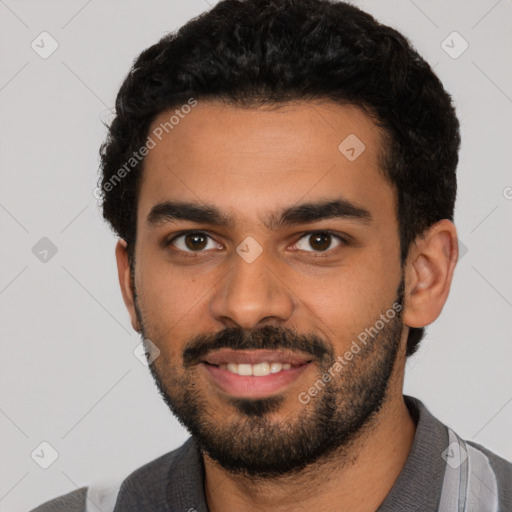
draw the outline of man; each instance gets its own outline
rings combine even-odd
[[[458,257],[457,234],[453,221],[460,128],[449,96],[434,73],[403,36],[351,5],[323,0],[226,0],[142,53],[120,89],[108,138],[101,149],[103,214],[119,237],[116,253],[121,289],[134,329],[141,334],[153,377],[166,403],[192,437],[181,447],[141,467],[109,490],[83,487],[34,510],[95,510],[124,511],[381,511],[512,511],[512,464],[476,443],[465,441],[428,411],[420,400],[402,395],[405,363],[445,304]]]

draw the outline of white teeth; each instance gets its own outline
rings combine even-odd
[[[269,363],[265,362],[261,363],[259,363],[252,366],[252,374],[256,376],[264,376],[270,374],[270,367]]]
[[[243,363],[239,364],[234,363],[222,364],[219,367],[242,376],[265,376],[274,373],[278,373],[284,370],[290,369],[292,365],[289,363],[271,362],[273,363],[265,362],[254,364],[247,364]]]
[[[231,372],[236,373],[238,373],[238,365],[234,363],[228,363],[227,365],[227,369]],[[224,366],[226,365],[221,365]]]
[[[277,362],[273,362],[272,364],[271,362],[271,373],[277,373],[281,371],[283,366],[282,363]]]
[[[243,376],[247,376],[252,375],[252,368],[251,364],[238,364],[238,374]]]

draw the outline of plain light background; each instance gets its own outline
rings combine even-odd
[[[98,148],[106,133],[101,121],[108,120],[118,89],[134,58],[144,49],[211,6],[204,0],[46,0],[0,0],[0,218],[1,234],[0,317],[2,349],[0,364],[0,511],[24,511],[54,497],[99,480],[124,477],[135,468],[180,445],[188,436],[161,401],[148,369],[132,354],[140,340],[130,325],[119,288],[114,253],[116,239],[103,222],[93,192],[97,182]],[[512,63],[511,1],[369,0],[355,4],[404,33],[434,69],[453,96],[462,128],[455,223],[464,249],[457,266],[450,296],[440,318],[430,327],[418,353],[407,364],[405,392],[423,400],[431,412],[465,438],[475,441],[512,460],[512,338],[511,333],[512,303],[512,175],[511,171]],[[60,46],[47,60],[40,57],[30,46],[46,30]],[[32,452],[51,454],[42,442],[48,442],[59,454],[49,469],[42,469],[31,456]],[[31,249],[46,236],[58,251],[42,263]]]

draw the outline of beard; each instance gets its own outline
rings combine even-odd
[[[162,398],[181,424],[189,431],[202,451],[232,474],[263,479],[295,474],[314,464],[348,457],[351,445],[371,429],[373,422],[386,400],[388,386],[398,351],[403,326],[400,309],[390,320],[368,340],[345,366],[340,371],[333,370],[336,359],[332,345],[314,334],[304,335],[291,329],[269,325],[249,331],[237,328],[228,328],[214,334],[197,336],[187,342],[182,353],[183,363],[180,369],[173,366],[160,357],[151,362],[147,353],[149,368]],[[204,390],[197,385],[197,365],[207,353],[220,348],[240,349],[286,349],[310,356],[318,365],[318,380],[331,369],[331,378],[307,404],[297,399],[302,406],[298,412],[286,418],[274,421],[270,415],[279,411],[290,397],[285,393],[263,398],[247,398],[223,397],[231,411],[215,422],[211,413],[212,404]],[[147,333],[135,293],[135,307],[144,344]],[[403,305],[404,280],[402,275],[395,304]],[[159,347],[164,340],[151,340]]]

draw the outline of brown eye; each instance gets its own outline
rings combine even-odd
[[[218,246],[206,233],[200,232],[188,232],[175,237],[167,244],[173,246],[185,252],[201,252],[205,249],[219,248]]]
[[[190,234],[184,236],[185,244],[190,250],[199,250],[204,249],[207,243],[207,237],[200,233],[196,233]]]
[[[297,248],[309,252],[324,252],[333,248],[332,245],[333,240],[336,239],[338,243],[335,247],[341,245],[346,242],[342,237],[328,232],[315,232],[305,234],[296,244]]]
[[[324,233],[319,233],[317,234],[311,235],[309,240],[310,246],[316,250],[320,251],[324,251],[328,249],[331,243],[331,235]]]

